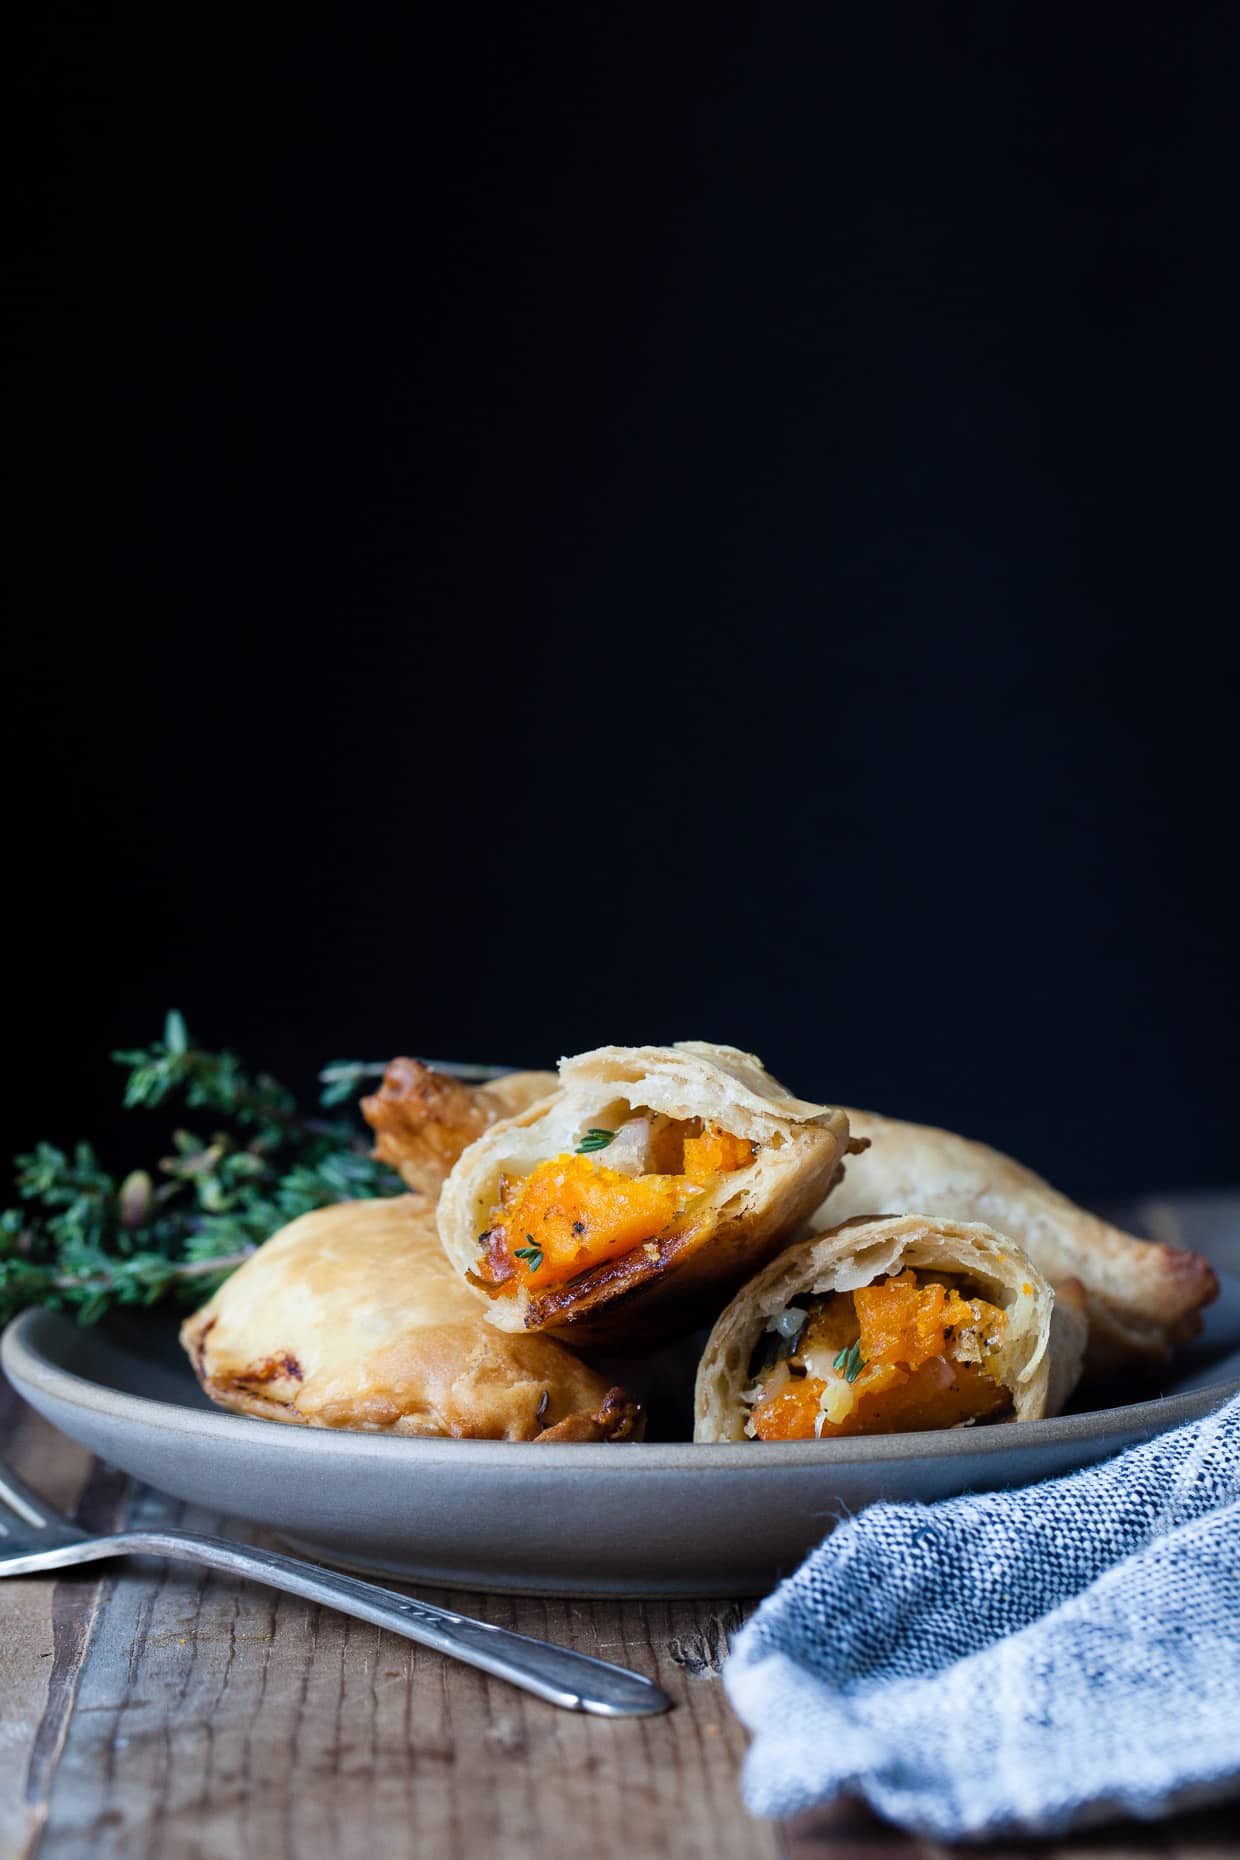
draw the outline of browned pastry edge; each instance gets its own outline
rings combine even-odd
[[[400,1172],[412,1187],[421,1187],[421,1180],[411,1180],[407,1170],[419,1178],[429,1173],[446,1175],[464,1148],[495,1120],[479,1093],[448,1074],[438,1073],[417,1060],[399,1056],[388,1063],[379,1091],[362,1099],[360,1110],[376,1135],[374,1157]]]
[[[205,1394],[218,1405],[230,1411],[281,1423],[343,1431],[349,1431],[328,1421],[316,1419],[299,1412],[294,1404],[262,1395],[262,1383],[282,1373],[271,1359],[228,1378],[212,1378],[201,1372],[201,1349],[192,1352],[198,1379]],[[600,1442],[617,1443],[642,1440],[647,1420],[643,1407],[620,1387],[610,1389],[595,1413],[575,1412],[541,1431],[523,1444]],[[410,1438],[460,1438],[466,1436],[408,1434]],[[402,1434],[400,1425],[381,1431]]]
[[[522,1109],[557,1086],[555,1075],[544,1073],[515,1073],[480,1086],[471,1086],[451,1075],[436,1071],[419,1060],[401,1056],[389,1061],[380,1090],[360,1100],[362,1114],[377,1136],[373,1156],[397,1171],[409,1187],[434,1199],[448,1174],[463,1151],[495,1122]]]

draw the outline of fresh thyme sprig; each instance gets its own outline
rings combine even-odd
[[[616,1133],[601,1127],[590,1127],[586,1132],[576,1149],[578,1154],[587,1154],[599,1151],[609,1146],[614,1139]]]
[[[71,1153],[47,1142],[15,1160],[18,1205],[0,1213],[0,1322],[32,1303],[73,1309],[88,1324],[116,1305],[153,1304],[170,1293],[196,1300],[205,1297],[278,1228],[302,1213],[331,1203],[401,1193],[400,1178],[370,1157],[366,1137],[350,1119],[303,1116],[290,1092],[267,1074],[250,1077],[235,1054],[207,1052],[194,1046],[180,1013],[167,1015],[162,1042],[112,1055],[127,1071],[123,1102],[130,1108],[156,1108],[176,1102],[227,1123],[204,1137],[185,1129],[174,1132],[173,1153],[149,1169],[134,1169],[119,1181],[101,1165],[91,1145],[80,1142]],[[324,1108],[340,1103],[375,1068],[341,1061],[322,1075]]]
[[[544,1257],[543,1251],[535,1241],[533,1235],[526,1233],[526,1239],[529,1245],[515,1249],[514,1256],[526,1261],[531,1274],[536,1273],[542,1266]]]

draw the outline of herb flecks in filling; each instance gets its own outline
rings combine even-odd
[[[832,1366],[842,1373],[846,1383],[850,1385],[856,1381],[865,1364],[865,1360],[861,1354],[861,1346],[859,1338],[852,1346],[838,1351]]]
[[[829,1294],[812,1310],[798,1332],[793,1349],[762,1365],[747,1399],[753,1401],[747,1431],[762,1440],[821,1438],[856,1434],[930,1430],[998,1418],[1010,1409],[1010,1393],[995,1376],[995,1358],[1006,1330],[1006,1314],[996,1306],[907,1269],[897,1276],[853,1292]]]
[[[500,1177],[498,1205],[491,1211],[476,1281],[494,1294],[507,1295],[537,1279],[537,1290],[558,1286],[607,1261],[641,1250],[657,1264],[659,1240],[693,1225],[697,1206],[719,1178],[753,1164],[758,1145],[698,1120],[635,1117],[614,1131],[590,1127],[572,1151],[541,1162],[525,1178]],[[616,1168],[593,1154],[615,1144]]]

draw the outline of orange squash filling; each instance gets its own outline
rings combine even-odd
[[[996,1418],[1010,1408],[1010,1394],[993,1372],[993,1360],[1006,1328],[1006,1313],[981,1298],[970,1298],[934,1279],[919,1282],[916,1272],[907,1269],[894,1278],[847,1293],[832,1293],[809,1317],[792,1353],[762,1373],[751,1411],[749,1431],[762,1440],[825,1438],[861,1434],[932,1430]]]
[[[693,1207],[719,1177],[753,1163],[755,1144],[694,1120],[662,1135],[658,1154],[680,1160],[680,1134],[683,1129],[683,1160],[679,1172],[630,1175],[608,1167],[606,1161],[586,1153],[561,1154],[541,1163],[526,1177],[501,1179],[500,1200],[479,1243],[483,1250],[477,1281],[494,1294],[510,1295],[520,1286],[540,1291],[563,1283],[609,1260],[653,1244],[692,1214]]]
[[[754,1143],[709,1125],[702,1135],[685,1137],[683,1148],[683,1172],[693,1183],[706,1185],[715,1174],[732,1172],[751,1163],[754,1155]]]

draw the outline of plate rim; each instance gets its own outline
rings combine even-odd
[[[690,1441],[611,1443],[523,1442],[408,1436],[294,1425],[227,1412],[189,1408],[159,1398],[114,1390],[51,1359],[37,1342],[40,1325],[77,1327],[68,1313],[34,1306],[11,1319],[0,1340],[0,1363],[22,1395],[26,1385],[60,1403],[116,1420],[168,1432],[256,1442],[259,1428],[270,1446],[297,1454],[406,1460],[412,1455],[429,1467],[460,1463],[504,1465],[515,1471],[533,1455],[536,1466],[604,1466],[609,1472],[640,1476],[666,1471],[706,1474],[744,1469],[750,1477],[761,1469],[773,1474],[803,1467],[890,1466],[905,1462],[961,1458],[982,1463],[997,1453],[1159,1432],[1206,1416],[1240,1391],[1240,1376],[1228,1377],[1192,1390],[1125,1405],[1021,1423],[1015,1439],[1010,1427],[853,1437],[824,1441],[694,1443]]]

